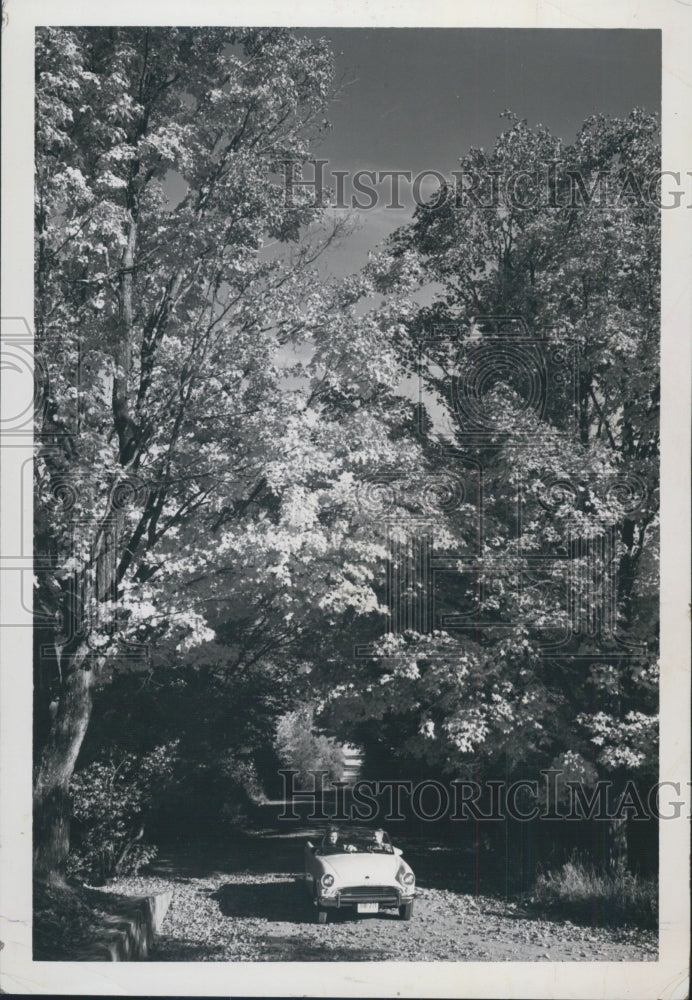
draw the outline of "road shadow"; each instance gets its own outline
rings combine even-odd
[[[218,902],[221,913],[226,917],[263,919],[270,921],[307,924],[316,923],[316,911],[301,878],[295,882],[247,883],[228,883],[210,893],[210,897]],[[351,907],[329,910],[328,923],[344,923],[357,920],[362,922],[400,920],[397,910],[383,910],[376,914],[357,915]]]
[[[280,837],[264,836],[247,836],[240,833],[229,837],[223,842],[172,845],[149,865],[146,870],[153,875],[183,882],[193,879],[207,877],[215,873],[237,874],[246,872],[259,875],[274,874],[280,871],[298,874],[302,871],[304,842],[309,838],[285,840]]]
[[[292,882],[248,883],[227,883],[211,893],[210,897],[218,902],[221,913],[226,917],[263,919],[269,921],[300,923],[310,923],[314,921],[314,910],[302,881]]]
[[[492,857],[476,855],[473,851],[461,851],[448,847],[439,847],[422,842],[411,841],[402,841],[400,845],[404,850],[404,857],[415,873],[417,884],[427,888],[449,890],[465,894],[492,894],[501,882],[500,866]]]

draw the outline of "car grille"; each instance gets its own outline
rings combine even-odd
[[[346,887],[339,892],[340,903],[354,903],[375,902],[388,905],[399,905],[400,896],[398,890],[391,886],[379,886],[377,885],[369,886],[359,885],[361,886]]]

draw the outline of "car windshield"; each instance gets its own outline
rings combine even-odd
[[[326,832],[318,849],[320,854],[335,853],[393,853],[393,848],[387,832],[358,828],[347,828],[334,833]]]

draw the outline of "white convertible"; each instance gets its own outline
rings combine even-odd
[[[350,827],[342,833],[335,827],[329,827],[319,845],[308,842],[305,848],[305,872],[306,884],[316,910],[317,921],[326,924],[329,910],[349,908],[357,914],[372,914],[384,909],[397,909],[402,919],[409,920],[412,914],[415,889],[415,877],[409,865],[404,861],[401,850],[393,846],[385,831],[368,829],[361,827]]]

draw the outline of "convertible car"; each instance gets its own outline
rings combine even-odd
[[[305,848],[305,871],[306,885],[316,910],[317,922],[326,924],[329,911],[348,908],[357,914],[373,914],[385,909],[398,909],[400,919],[409,920],[412,914],[415,889],[415,877],[410,867],[404,860],[400,849],[393,846],[386,832],[358,827],[350,827],[342,832],[330,827],[318,845],[308,841]]]

